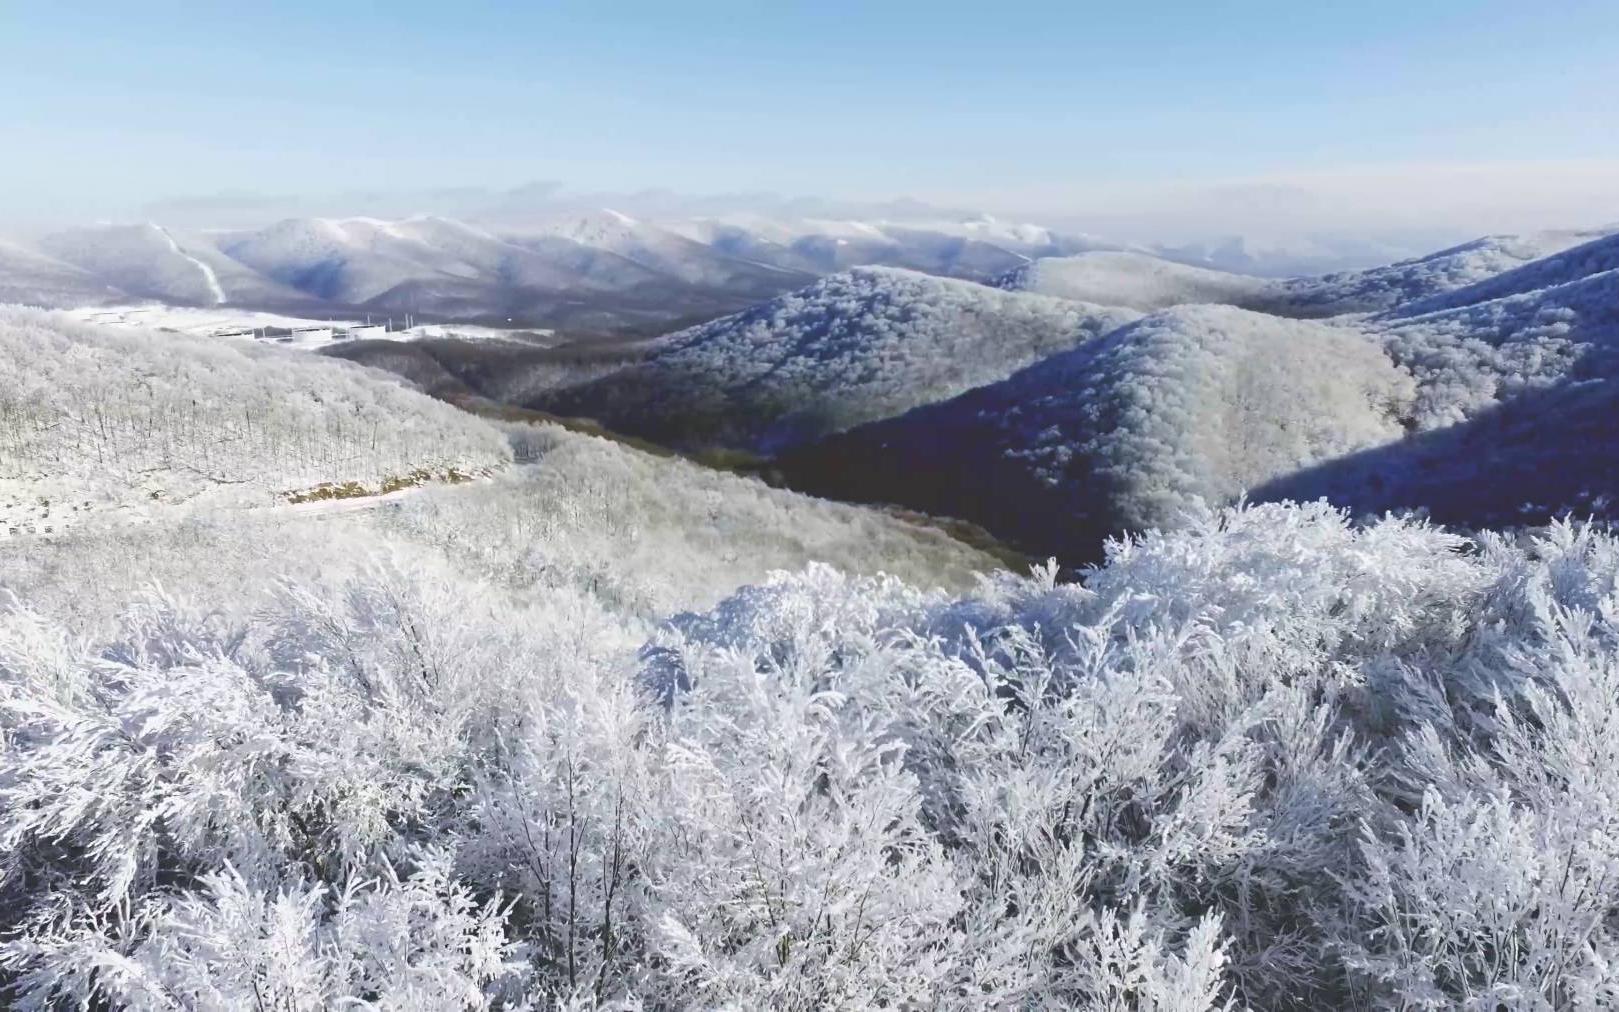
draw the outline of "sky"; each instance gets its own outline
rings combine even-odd
[[[1421,0],[1198,2],[821,2],[355,3],[284,0],[268,4],[0,0],[0,223],[141,218],[154,210],[236,216],[303,205],[451,203],[481,193],[788,195],[855,203],[906,198],[1113,231],[1297,228],[1413,230],[1474,225],[1480,230],[1619,221],[1619,2]]]

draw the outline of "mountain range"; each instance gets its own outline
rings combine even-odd
[[[374,315],[550,328],[576,333],[658,333],[725,315],[804,286],[818,277],[860,266],[888,266],[986,283],[1016,274],[1036,260],[1102,253],[1153,258],[1192,270],[1237,266],[1259,274],[1276,273],[1297,260],[1283,249],[1250,250],[1237,240],[1212,248],[1139,246],[981,216],[900,220],[779,219],[753,215],[650,221],[603,209],[536,223],[488,226],[427,215],[394,221],[367,217],[286,219],[261,228],[225,230],[174,229],[155,223],[94,225],[44,235],[25,245],[0,246],[0,292],[7,300],[59,307],[146,299],[185,306],[227,306],[317,316]]]
[[[1172,263],[1132,251],[1095,251],[1034,261],[984,285],[886,268],[858,268],[736,314],[651,341],[641,358],[614,371],[541,390],[526,403],[558,414],[590,417],[618,431],[689,449],[735,448],[769,458],[767,467],[794,487],[841,499],[881,502],[972,521],[1032,551],[1074,559],[1094,558],[1105,538],[1128,530],[1172,526],[1193,501],[1321,497],[1362,512],[1444,506],[1448,522],[1479,525],[1551,517],[1573,508],[1610,509],[1619,499],[1619,469],[1610,453],[1587,457],[1562,434],[1588,431],[1592,447],[1611,447],[1619,367],[1619,235],[1592,231],[1489,237],[1404,263],[1310,278],[1262,279]],[[1469,484],[1489,486],[1489,496],[1461,494]],[[1491,471],[1523,480],[1490,482]]]
[[[446,219],[291,219],[249,231],[176,233],[156,224],[83,228],[0,248],[0,294],[11,300],[83,305],[138,296],[186,305],[276,307],[289,312],[546,322],[561,330],[546,347],[487,341],[353,342],[335,354],[399,373],[428,391],[594,420],[609,429],[679,449],[741,451],[793,487],[837,498],[879,502],[972,521],[1032,551],[1084,560],[1116,532],[1172,524],[1190,501],[1323,495],[1358,510],[1448,507],[1452,523],[1495,523],[1619,499],[1619,479],[1606,459],[1584,463],[1556,434],[1588,430],[1599,446],[1616,400],[1607,391],[1619,367],[1619,235],[1599,229],[1489,236],[1393,264],[1286,279],[1239,273],[1101,240],[983,218],[919,223],[721,218],[654,223],[606,210],[503,232]],[[1485,481],[1478,460],[1533,483],[1539,496],[1496,481],[1487,495],[1459,496],[1453,489]]]
[[[775,462],[797,486],[842,498],[888,501],[971,520],[1037,549],[1071,558],[1095,557],[1104,538],[1131,529],[1172,526],[1191,501],[1230,502],[1245,494],[1257,499],[1328,500],[1361,513],[1426,508],[1450,523],[1475,527],[1537,522],[1575,510],[1619,516],[1619,454],[1614,453],[1619,370],[1619,235],[1607,235],[1489,276],[1484,261],[1498,268],[1518,259],[1500,250],[1546,249],[1564,240],[1487,241],[1413,264],[1346,277],[1283,284],[1294,291],[1373,293],[1394,303],[1382,312],[1304,321],[1232,306],[1176,305],[1032,364],[1001,381],[795,449]]]

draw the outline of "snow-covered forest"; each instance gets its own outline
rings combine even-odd
[[[142,500],[203,498],[261,504],[325,484],[355,483],[373,489],[417,475],[476,474],[504,465],[512,456],[506,442],[485,424],[415,393],[382,374],[246,341],[224,341],[130,328],[91,326],[52,313],[0,308],[0,355],[8,365],[0,375],[0,501],[56,496],[95,507],[139,505]]]
[[[1385,310],[1306,320],[1283,315],[1320,305],[1306,299],[1264,311],[1225,305],[1175,304],[1041,359],[998,381],[786,451],[778,462],[796,487],[849,499],[884,502],[970,519],[1038,554],[1094,561],[1107,535],[1175,523],[1190,498],[1228,505],[1245,496],[1312,500],[1325,495],[1358,515],[1419,508],[1472,528],[1544,520],[1568,513],[1619,515],[1619,469],[1601,448],[1612,446],[1611,397],[1619,366],[1619,234],[1555,233],[1521,238],[1495,237],[1410,262],[1348,275],[1265,283],[1272,297],[1331,292],[1338,302],[1374,295]],[[1131,280],[1156,300],[1193,302],[1211,295],[1195,274],[1167,265]],[[1121,268],[1119,256],[1099,254],[1101,267],[1086,267],[1083,255],[1026,277],[1081,278],[1094,298]],[[1232,288],[1231,299],[1251,306],[1253,293]]]
[[[618,429],[680,445],[720,444],[761,451],[776,451],[1002,379],[1017,368],[1117,328],[1140,315],[1132,310],[992,289],[982,285],[889,268],[863,268],[827,277],[814,285],[731,316],[666,337],[645,361],[595,380],[540,395],[534,402],[562,414],[584,414],[604,419]]]
[[[1619,541],[1577,526],[1475,542],[1397,519],[1357,530],[1328,507],[1268,506],[1203,514],[1184,530],[1115,544],[1106,564],[1075,583],[1002,574],[955,593],[821,566],[774,577],[666,621],[649,621],[581,567],[556,566],[571,539],[532,538],[527,556],[480,557],[459,540],[508,527],[512,516],[462,516],[444,499],[400,524],[372,519],[214,524],[164,532],[154,571],[118,573],[77,594],[61,585],[94,570],[116,535],[57,542],[47,557],[10,562],[0,636],[0,907],[12,913],[0,957],[19,1009],[106,1002],[122,1007],[1009,1008],[1607,1007],[1619,998],[1612,872],[1619,859],[1619,768],[1612,755],[1619,700]],[[673,551],[639,557],[653,582],[685,564]]]
[[[1619,87],[1619,2],[1527,3],[797,3],[1,3],[0,330],[0,1012],[1619,1012],[1619,132],[1604,103]]]
[[[1420,518],[1340,510],[1368,491],[1437,508],[1458,471],[1551,460],[1581,485],[1601,485],[1614,392],[1613,238],[1534,258],[1535,240],[1487,242],[1317,285],[1404,292],[1375,313],[1311,320],[1192,300],[1258,290],[1173,267],[1121,276],[1134,254],[1046,275],[1134,291],[1126,309],[866,267],[718,321],[574,362],[575,351],[492,346],[469,359],[447,342],[352,356],[402,373],[236,339],[93,325],[37,310],[0,310],[0,492],[0,936],[0,990],[15,1009],[1121,1009],[1602,1009],[1619,1003],[1619,537],[1579,518],[1462,532]],[[952,505],[939,518],[828,501],[480,401],[502,385],[560,411],[606,404],[627,427],[668,439],[818,455],[846,475]],[[952,515],[1083,551],[1111,539],[1090,568],[1030,563]],[[1491,492],[1579,501],[1575,485],[1520,489]]]

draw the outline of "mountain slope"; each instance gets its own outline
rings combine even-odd
[[[273,279],[320,299],[344,305],[360,305],[402,283],[426,277],[477,280],[481,269],[477,264],[488,252],[480,249],[468,257],[468,247],[477,245],[460,240],[443,249],[422,240],[400,225],[379,220],[357,219],[289,219],[255,232],[221,237],[220,248],[233,259]]]
[[[1195,498],[1216,502],[1310,464],[1399,438],[1415,392],[1413,382],[1367,337],[1332,325],[1282,319],[1229,307],[1193,306],[1160,311],[1087,345],[1042,360],[999,383],[837,436],[776,461],[794,484],[819,493],[870,501],[889,501],[971,520],[1037,550],[1075,559],[1093,557],[1105,535],[1170,523]]]
[[[1378,516],[1390,511],[1420,511],[1437,522],[1473,528],[1499,529],[1548,523],[1568,516],[1612,520],[1619,515],[1619,381],[1607,378],[1572,382],[1531,391],[1481,411],[1460,422],[1284,475],[1251,491],[1254,501],[1311,501],[1324,498],[1358,516]]]
[[[221,237],[220,248],[236,261],[309,295],[336,305],[389,314],[408,313],[446,319],[514,320],[575,329],[611,329],[628,325],[655,326],[693,317],[712,318],[805,283],[812,276],[727,257],[672,233],[611,218],[576,219],[544,231],[500,236],[447,218],[423,217],[397,221],[370,219],[290,219],[258,231]]]
[[[729,255],[713,247],[655,225],[646,223],[606,208],[598,213],[564,219],[534,233],[511,234],[510,242],[530,248],[543,248],[545,239],[560,239],[591,250],[606,252],[661,276],[703,289],[721,289],[741,299],[771,297],[786,289],[808,283],[813,277],[806,272]]]
[[[1038,259],[998,279],[997,287],[1149,311],[1190,303],[1210,303],[1262,309],[1278,301],[1275,283],[1264,279],[1189,266],[1141,253],[1098,251],[1070,257]]]
[[[1426,429],[1453,424],[1526,393],[1572,380],[1619,376],[1619,272],[1618,268],[1548,288],[1419,316],[1370,321],[1366,325],[1393,357],[1417,379],[1420,389],[1411,420],[1416,427]]]
[[[0,302],[44,307],[87,306],[106,304],[127,296],[84,269],[19,246],[0,241]]]
[[[1498,298],[1545,287],[1619,265],[1619,249],[1597,232],[1565,231],[1519,236],[1489,236],[1417,259],[1364,270],[1284,279],[1264,278],[1193,266],[1170,257],[1137,251],[1094,251],[1070,257],[1037,259],[996,280],[1001,287],[1150,311],[1175,305],[1203,303],[1229,305],[1291,317],[1309,318],[1382,311],[1397,315],[1414,315]]]
[[[1355,510],[1445,505],[1452,523],[1498,523],[1527,501],[1539,517],[1600,501],[1619,503],[1609,436],[1619,376],[1619,269],[1605,270],[1612,248],[1606,240],[1551,256],[1479,286],[1482,292],[1574,277],[1564,283],[1425,314],[1300,321],[1211,306],[1182,307],[1154,314],[1091,345],[1044,360],[1001,382],[787,455],[777,462],[794,484],[823,494],[894,502],[978,521],[1001,536],[1074,558],[1090,557],[1104,536],[1126,529],[1172,524],[1193,496],[1220,503],[1247,491],[1262,497],[1324,495]]]
[[[1121,249],[1120,245],[1088,236],[1065,235],[1036,225],[1008,223],[986,216],[957,220],[926,220],[910,222],[815,219],[785,220],[745,216],[691,220],[670,225],[672,230],[723,251],[757,261],[817,274],[833,273],[859,266],[890,266],[976,281],[990,281],[1034,258],[1062,256],[1098,249]]]
[[[1540,258],[1461,287],[1399,304],[1392,312],[1392,316],[1416,316],[1524,294],[1574,282],[1598,273],[1619,269],[1619,233],[1603,235],[1558,253]]]
[[[454,468],[466,472],[498,466],[511,458],[503,437],[488,424],[415,392],[379,372],[269,346],[74,322],[57,313],[0,309],[0,354],[9,366],[0,372],[0,483],[28,498],[48,492],[102,497],[122,502],[187,497],[205,492],[260,502],[323,483],[357,482],[374,488],[390,479]]]
[[[888,268],[861,268],[737,314],[667,337],[647,360],[596,381],[542,396],[535,405],[557,413],[590,416],[622,431],[678,445],[717,444],[759,451],[771,451],[905,410],[1002,378],[1021,365],[1096,337],[1134,318],[1133,312],[1023,294]]]
[[[216,270],[187,251],[168,231],[157,225],[148,223],[128,226],[99,226],[56,233],[41,240],[40,246],[49,254],[81,268],[106,283],[132,295],[155,298],[191,305],[216,305],[228,299]]]
[[[1597,238],[1604,233],[1585,231],[1553,231],[1523,235],[1491,235],[1416,259],[1359,271],[1343,272],[1284,281],[1281,285],[1294,314],[1320,316],[1382,311],[1466,287]]]

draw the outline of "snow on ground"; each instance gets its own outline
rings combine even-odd
[[[1190,303],[1219,303],[1253,308],[1273,297],[1274,281],[1186,265],[1135,252],[1096,251],[1068,257],[1038,259],[999,280],[998,287],[1149,311]]]
[[[87,307],[62,311],[70,318],[93,324],[128,326],[173,331],[195,336],[260,336],[251,332],[270,330],[316,330],[347,329],[366,325],[362,321],[351,319],[317,319],[222,306],[215,308],[171,306],[153,302],[144,302],[103,307]]]
[[[224,304],[227,300],[227,296],[213,267],[185,252],[167,228],[158,227],[158,232],[173,254],[194,265],[200,272],[211,296],[215,304]]]
[[[448,324],[416,324],[406,329],[378,336],[396,340],[410,340],[432,338],[443,338],[469,340],[514,340],[529,343],[555,336],[556,330],[545,328],[502,328],[458,323]]]
[[[298,493],[324,499],[385,491],[422,481],[478,475],[511,462],[506,437],[482,421],[370,370],[249,340],[225,340],[125,326],[95,326],[59,313],[4,308],[0,313],[0,354],[9,366],[0,376],[0,521],[8,533],[74,519],[51,505],[64,501],[102,506],[205,501],[218,505],[265,505]]]
[[[227,307],[209,308],[170,306],[156,302],[98,307],[86,307],[63,311],[72,319],[99,325],[131,326],[177,332],[200,337],[235,337],[255,339],[306,350],[318,350],[355,339],[407,341],[429,338],[454,338],[470,340],[515,340],[529,342],[555,334],[552,330],[531,328],[501,328],[464,324],[420,324],[390,330],[384,319],[318,319]]]

